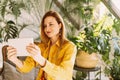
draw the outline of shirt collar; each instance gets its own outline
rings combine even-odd
[[[59,38],[55,44],[59,47],[60,45],[60,40]]]
[[[60,45],[60,39],[58,39],[55,44],[56,45],[59,47]],[[48,46],[50,46],[50,42],[51,42],[49,39]]]

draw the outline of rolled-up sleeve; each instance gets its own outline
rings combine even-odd
[[[27,57],[25,61],[23,63],[23,67],[19,68],[17,66],[17,70],[21,72],[26,73],[32,70],[34,66],[35,67],[36,66],[36,62],[30,57]]]

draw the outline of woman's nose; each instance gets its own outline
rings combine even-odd
[[[46,26],[46,31],[49,31],[49,26]]]

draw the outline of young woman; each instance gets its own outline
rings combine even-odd
[[[48,11],[43,17],[43,18],[41,22],[41,41],[37,46],[35,44],[31,44],[26,47],[26,49],[29,53],[31,55],[27,57],[25,61],[23,61],[23,62],[18,59],[16,55],[17,51],[14,47],[11,46],[7,47],[8,52],[7,55],[9,56],[7,56],[9,60],[16,64],[18,70],[22,72],[28,72],[33,69],[31,68],[38,66],[36,65],[40,65],[41,66],[37,77],[36,80],[72,80],[72,75],[74,63],[76,55],[76,47],[72,42],[67,39],[66,40],[65,33],[65,27],[63,21],[63,20],[59,14],[57,12],[53,11]]]

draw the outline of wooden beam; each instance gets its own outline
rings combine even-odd
[[[111,0],[101,0],[104,4],[114,16],[118,19],[120,19],[120,10],[117,9],[116,5],[111,2]]]

